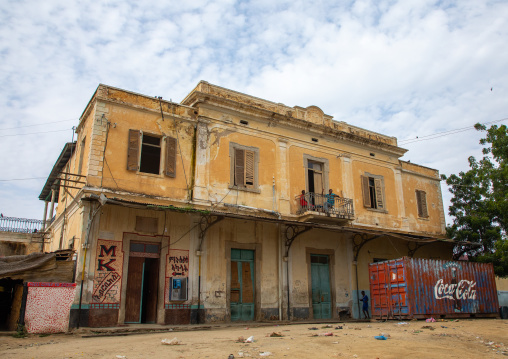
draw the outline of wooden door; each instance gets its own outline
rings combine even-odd
[[[231,276],[230,299],[231,321],[253,321],[254,319],[255,300],[254,279],[254,250],[231,249]]]
[[[141,323],[141,310],[144,272],[145,262],[145,258],[139,257],[130,257],[129,260],[128,271],[125,314],[125,322],[134,323]]]

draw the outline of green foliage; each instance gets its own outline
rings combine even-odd
[[[13,337],[16,338],[23,338],[27,337],[28,332],[27,331],[26,327],[23,325],[18,325],[16,333],[13,334]]]
[[[459,256],[463,253],[467,253],[470,259],[481,262],[494,264],[496,275],[503,276],[508,276],[508,241],[507,237],[508,225],[508,129],[505,125],[499,126],[494,125],[487,129],[485,125],[478,124],[474,127],[480,131],[485,131],[487,136],[479,142],[484,146],[483,151],[484,157],[479,161],[473,157],[469,157],[469,163],[470,169],[466,172],[460,172],[458,176],[454,174],[447,178],[443,176],[453,196],[449,210],[449,214],[454,217],[453,224],[447,228],[448,236],[458,242],[454,253]],[[471,242],[479,245],[471,246],[460,242]]]

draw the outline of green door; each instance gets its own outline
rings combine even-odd
[[[313,319],[324,319],[331,318],[331,298],[330,287],[329,264],[329,256],[325,255],[311,255],[311,273],[312,297]]]
[[[231,249],[231,278],[230,299],[231,321],[254,321],[254,251],[252,250]]]

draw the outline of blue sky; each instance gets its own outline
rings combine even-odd
[[[398,138],[401,146],[410,150],[402,159],[437,169],[447,175],[467,169],[468,155],[481,156],[479,141],[481,134],[471,130],[427,140],[423,136],[508,118],[508,2],[468,0],[454,1],[266,1],[137,1],[44,1],[0,2],[0,177],[0,212],[9,217],[42,218],[44,205],[37,197],[64,144],[72,139],[72,129],[98,84],[102,83],[144,94],[180,101],[201,80],[290,106],[318,106],[335,119]],[[449,197],[444,183],[442,189],[447,209]]]

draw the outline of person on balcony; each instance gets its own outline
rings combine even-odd
[[[324,196],[326,201],[325,201],[324,205],[324,209],[326,213],[329,213],[331,208],[334,208],[335,202],[335,198],[336,196],[339,197],[335,194],[334,194],[332,189],[329,189],[329,193],[328,194]]]
[[[305,210],[309,208],[308,203],[305,197],[305,190],[302,190],[301,193],[300,197],[299,195],[300,204],[300,208],[305,211]]]

